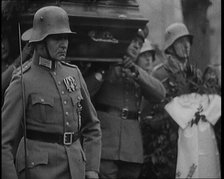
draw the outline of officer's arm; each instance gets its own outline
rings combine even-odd
[[[15,66],[14,65],[10,65],[2,74],[2,88],[1,86],[2,93],[2,98],[3,98],[4,93],[7,87],[8,87],[11,80],[13,71],[15,70]]]
[[[159,80],[155,78],[151,75],[149,74],[144,70],[138,66],[137,67],[138,73],[139,73],[136,79],[136,82],[139,84],[146,99],[152,99],[153,96],[159,100],[164,98],[165,96],[166,91],[163,85]]]
[[[10,65],[2,74],[2,88],[1,86],[2,92],[2,96],[3,96],[5,91],[9,85],[10,82],[12,78],[13,74],[15,74],[19,72],[21,70],[19,66],[14,64],[14,63]],[[23,65],[23,69],[27,65],[31,62],[30,61],[26,61]]]
[[[10,179],[14,179],[18,178],[16,170],[14,163],[14,153],[16,152],[18,143],[20,140],[20,134],[22,133],[21,126],[21,120],[23,116],[22,100],[21,81],[19,77],[20,76],[15,76],[7,89],[5,95],[5,99],[4,104],[2,108],[2,177],[5,178]]]
[[[86,171],[92,171],[99,172],[100,159],[101,153],[101,135],[100,122],[98,118],[97,117],[96,111],[90,99],[90,96],[85,82],[82,76],[80,71],[78,69],[78,72],[80,79],[81,90],[83,98],[82,103],[81,103],[83,108],[82,113],[82,128],[83,142],[83,146],[86,156],[87,161],[86,164]]]

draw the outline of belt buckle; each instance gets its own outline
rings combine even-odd
[[[122,108],[122,112],[121,117],[123,119],[127,119],[128,115],[128,108]]]
[[[72,143],[72,139],[74,132],[65,132],[63,136],[63,144],[66,145],[71,145]]]

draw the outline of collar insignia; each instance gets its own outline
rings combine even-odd
[[[41,57],[39,59],[39,65],[46,67],[50,69],[52,69],[52,67],[53,65],[51,60]]]

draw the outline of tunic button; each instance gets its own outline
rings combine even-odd
[[[69,122],[66,122],[66,125],[69,126]]]
[[[64,114],[68,116],[69,113],[68,112],[64,112],[66,113]]]
[[[31,165],[34,166],[34,162],[31,162]]]
[[[41,99],[41,102],[44,102],[44,99]]]
[[[64,94],[66,92],[63,91],[60,93]]]
[[[61,85],[61,83],[62,82],[58,81],[58,85]]]
[[[54,75],[56,75],[56,72],[53,72]]]
[[[67,101],[64,101],[64,104],[67,104]]]

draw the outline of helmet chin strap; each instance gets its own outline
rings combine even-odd
[[[44,43],[46,51],[48,57],[46,57],[53,61],[54,60],[51,56],[49,52],[49,51],[46,40],[44,40]]]
[[[174,47],[172,45],[172,49],[170,51],[170,55],[171,55],[175,56],[177,61],[179,61],[178,64],[179,64],[181,69],[184,69],[189,62],[189,57],[187,55],[184,57],[179,56],[176,51]]]
[[[49,52],[49,51],[46,40],[44,40],[44,45],[46,50],[47,56],[48,59],[52,61],[52,66],[54,70],[55,67],[55,63],[57,60],[51,57],[50,53]]]
[[[184,64],[187,63],[187,62],[189,58],[189,56],[185,53],[184,57],[177,54],[176,50],[173,46],[173,54],[179,59],[180,59],[181,62],[185,61],[184,62]]]
[[[48,59],[54,62],[58,60],[53,58],[52,58],[49,51],[46,40],[44,40],[45,50],[46,48],[47,57]]]

